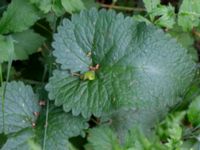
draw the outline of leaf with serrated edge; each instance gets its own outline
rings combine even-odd
[[[105,126],[106,127],[97,127],[90,130],[89,131],[88,142],[89,140],[89,145],[91,145],[92,149],[95,150],[122,150],[121,146],[120,145],[120,141],[119,141],[117,136],[114,131],[109,128]]]
[[[83,0],[66,0],[68,1],[64,0],[61,0],[62,5],[67,12],[71,13],[83,10],[84,8],[85,10],[85,7],[82,1]]]
[[[199,0],[183,0],[179,10],[178,17],[178,25],[182,27],[184,31],[188,31],[192,29],[193,27],[197,27],[199,25],[200,21],[199,22],[200,12],[200,5]]]
[[[143,0],[145,6],[148,12],[150,12],[155,8],[156,8],[159,3],[160,5],[160,0]]]
[[[45,144],[46,142],[45,146],[47,150],[52,149],[66,150],[68,145],[68,139],[79,135],[84,134],[83,130],[88,128],[89,127],[86,119],[85,119],[80,116],[77,117],[73,116],[69,113],[66,113],[62,111],[64,110],[57,108],[51,108],[49,113],[48,116],[48,125],[45,125],[44,118],[43,121],[38,120],[39,123],[36,128],[37,134],[38,139],[40,139],[39,143],[43,144],[44,128],[46,126],[47,126],[47,130]]]
[[[40,19],[40,15],[38,10],[35,6],[31,4],[26,0],[13,0],[6,11],[4,12],[2,17],[0,21],[0,33],[18,32],[20,32],[27,29],[31,26],[39,19]]]
[[[82,73],[88,71],[90,66],[98,64],[101,66],[96,72],[96,79],[92,81],[86,80],[82,80],[78,77],[71,74],[66,71],[59,70],[55,71],[46,87],[49,92],[49,99],[54,100],[57,106],[63,105],[65,112],[71,111],[75,115],[81,114],[86,118],[91,116],[92,114],[98,117],[101,116],[102,112],[114,108],[119,108],[123,106],[133,106],[138,108],[153,107],[161,108],[174,105],[177,101],[177,97],[184,93],[190,84],[195,74],[195,64],[191,58],[186,49],[182,48],[176,41],[162,31],[151,25],[148,26],[142,23],[139,24],[128,17],[124,18],[123,14],[117,14],[113,11],[102,10],[98,12],[95,8],[88,11],[83,11],[78,15],[72,15],[71,21],[64,19],[62,25],[58,27],[58,32],[54,37],[53,47],[55,49],[53,53],[56,58],[56,62],[61,64],[61,69],[68,70],[73,73],[78,71]],[[91,56],[86,55],[91,52]]]
[[[34,133],[31,129],[27,129],[25,130],[20,132],[16,134],[9,136],[8,140],[7,141],[3,147],[2,150],[37,150],[41,150],[41,149],[38,145],[33,142],[34,137]],[[36,148],[37,146],[37,149]]]
[[[24,83],[20,82],[15,82],[15,81],[7,84],[5,96],[4,113],[4,130],[3,127],[3,122],[2,103],[2,96],[0,96],[0,130],[1,134],[3,132],[7,134],[10,133],[17,132],[23,129],[28,127],[32,127],[32,123],[35,123],[37,118],[38,117],[34,115],[34,112],[39,112],[40,108],[38,103],[38,99],[37,95],[34,94],[32,88],[29,86],[24,85]]]

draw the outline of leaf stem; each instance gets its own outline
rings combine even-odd
[[[142,11],[146,11],[146,9],[142,8],[128,7],[122,6],[110,5],[99,3],[100,6],[106,8],[119,10],[126,11],[137,11],[141,12]]]
[[[47,135],[48,123],[49,109],[49,99],[47,99],[46,114],[45,124],[45,128],[43,142],[43,150],[47,149],[46,148],[46,139]],[[49,74],[49,78],[52,74],[53,65],[51,61],[48,65],[49,69],[48,67]],[[55,14],[54,13],[54,25],[53,32],[54,34],[56,30],[56,26],[57,18]],[[52,57],[52,50],[50,50],[49,57]],[[46,47],[47,49],[49,48],[47,47]],[[43,80],[45,77],[42,79]],[[46,70],[45,71],[46,73]]]
[[[2,62],[0,65],[0,84],[2,88],[1,92],[2,106],[0,107],[2,107],[3,121],[3,132],[4,130],[4,105],[5,101],[4,96],[3,92],[4,94],[3,80],[3,75],[2,66]]]
[[[199,32],[194,29],[192,31],[195,36],[200,37],[200,32]]]
[[[44,83],[42,82],[37,81],[26,79],[22,79],[23,82],[34,85],[42,85]]]
[[[49,34],[53,34],[52,33],[49,29],[48,31],[48,28],[47,28],[41,24],[40,23],[36,23],[36,25],[48,32]]]
[[[45,126],[44,136],[43,143],[43,150],[47,149],[46,148],[46,139],[47,135],[48,121],[49,107],[49,100],[47,100],[46,113]]]

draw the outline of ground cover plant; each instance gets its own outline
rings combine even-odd
[[[97,1],[91,0],[1,0],[0,5],[0,139],[0,149],[5,150],[128,150],[200,150],[200,94],[199,65],[200,35],[200,3],[196,0],[101,0]]]

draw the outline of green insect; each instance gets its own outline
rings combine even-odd
[[[95,80],[95,71],[88,71],[84,73],[83,76],[83,80]]]

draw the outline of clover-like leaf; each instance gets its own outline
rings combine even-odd
[[[2,93],[1,91],[0,97],[0,133],[4,132],[6,134],[20,131],[21,130],[28,127],[32,127],[32,123],[35,123],[37,116],[34,115],[35,112],[39,112],[40,108],[38,104],[38,99],[37,95],[35,95],[31,87],[29,86],[24,85],[24,83],[20,82],[9,82],[6,87],[5,98],[6,99],[2,100]],[[3,88],[1,88],[1,90],[2,91]]]
[[[45,88],[49,91],[49,99],[54,100],[57,106],[63,105],[65,112],[71,111],[75,115],[81,114],[85,117],[90,117],[92,114],[98,117],[105,111],[115,108],[126,106],[141,108],[150,107],[156,107],[161,108],[174,105],[177,101],[177,97],[184,93],[193,79],[195,71],[195,64],[186,50],[178,44],[169,35],[165,35],[164,32],[151,25],[147,25],[133,21],[132,18],[125,17],[121,14],[117,14],[113,11],[102,10],[98,12],[95,8],[88,11],[83,11],[79,14],[72,15],[72,20],[64,19],[62,25],[58,28],[58,32],[54,37],[53,47],[55,49],[53,53],[56,58],[56,62],[61,64],[61,70],[55,71],[53,76]],[[95,71],[95,80],[85,80],[81,79],[81,75],[93,68],[97,65],[99,66]],[[80,72],[80,78],[76,75]]]

